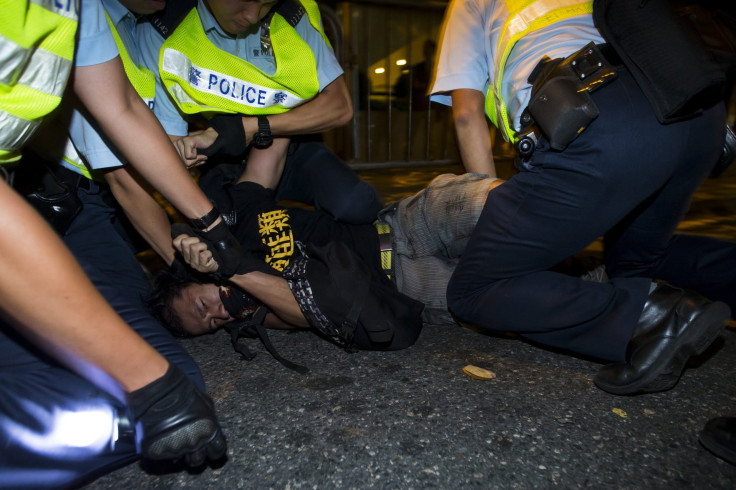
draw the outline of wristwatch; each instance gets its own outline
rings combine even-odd
[[[254,146],[260,148],[267,147],[272,143],[273,139],[269,122],[266,115],[258,115],[258,131],[254,134],[253,143]]]

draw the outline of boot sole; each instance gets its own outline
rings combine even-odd
[[[639,393],[649,393],[669,390],[677,384],[689,358],[703,353],[720,334],[727,324],[731,314],[730,309],[724,302],[713,302],[704,307],[702,312],[676,341],[674,346],[669,350],[670,354],[663,356],[658,361],[651,369],[638,379],[626,385],[611,385],[594,379],[596,386],[610,393],[618,395],[631,395]]]

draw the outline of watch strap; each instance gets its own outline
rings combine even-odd
[[[220,215],[219,210],[213,206],[212,210],[207,213],[199,218],[191,219],[188,220],[190,225],[200,230],[204,230],[211,226],[217,219]]]
[[[258,129],[259,133],[267,133],[269,136],[271,132],[270,124],[268,120],[266,115],[259,115],[257,116],[258,122]]]

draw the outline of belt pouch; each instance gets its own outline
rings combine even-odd
[[[583,48],[564,59],[544,60],[536,67],[529,80],[532,85],[531,97],[527,109],[537,127],[547,139],[552,149],[561,151],[583,131],[600,114],[589,93],[611,80],[615,79],[615,70],[604,58],[595,43],[590,43]]]
[[[48,164],[35,157],[24,157],[14,172],[12,185],[46,220],[59,235],[63,236],[82,208],[82,203],[76,193],[76,185],[71,185],[58,177]]]

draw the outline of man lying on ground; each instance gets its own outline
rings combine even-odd
[[[237,217],[232,231],[244,248],[243,273],[230,277],[225,285],[180,278],[165,274],[158,278],[157,291],[152,303],[159,317],[177,334],[197,335],[213,331],[230,321],[257,318],[265,305],[270,311],[265,316],[264,325],[277,328],[312,327],[339,345],[364,349],[397,349],[409,347],[416,339],[423,323],[453,323],[445,298],[446,285],[474,227],[489,191],[503,181],[475,174],[455,175],[446,174],[437,177],[422,191],[402,199],[383,210],[374,225],[351,225],[337,222],[325,213],[308,209],[281,206],[275,200],[273,191],[243,180],[228,191]],[[195,237],[182,234],[175,237],[174,244],[186,262],[201,273],[212,273],[217,266],[206,246]],[[344,332],[344,319],[360,308],[356,329]]]

